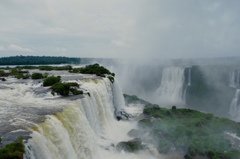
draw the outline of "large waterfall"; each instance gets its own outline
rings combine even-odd
[[[183,67],[168,67],[163,70],[163,72],[160,86],[157,90],[156,93],[157,93],[160,104],[170,105],[173,104],[178,104],[183,105],[185,101],[185,96],[184,98],[185,90],[185,73],[184,75],[185,68]]]
[[[107,77],[95,79],[67,80],[70,82],[76,82],[80,84],[80,88],[86,91],[83,96],[77,99],[69,97],[65,98],[58,96],[53,97],[48,89],[40,90],[40,83],[29,81],[25,83],[17,83],[13,82],[2,86],[0,90],[2,110],[7,116],[1,115],[1,125],[8,125],[7,132],[12,126],[13,132],[25,131],[30,133],[30,137],[25,144],[25,150],[24,159],[105,159],[107,158],[120,159],[124,158],[129,159],[139,159],[156,158],[147,151],[140,151],[136,153],[118,152],[114,146],[121,141],[126,141],[131,139],[127,134],[131,129],[136,127],[136,121],[117,121],[114,115],[114,111],[119,111],[125,109],[125,105],[122,93],[116,81],[112,84]]]

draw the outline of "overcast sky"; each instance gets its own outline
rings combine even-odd
[[[60,56],[83,57],[119,57],[182,58],[205,57],[240,56],[240,0],[0,0],[0,56],[25,55],[43,55]]]

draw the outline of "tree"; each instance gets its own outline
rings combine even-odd
[[[61,81],[61,77],[60,76],[54,77],[56,76],[52,76],[45,78],[43,82],[43,86],[46,87],[47,86],[51,86]]]
[[[44,77],[42,73],[33,73],[31,76],[32,79],[42,79]]]

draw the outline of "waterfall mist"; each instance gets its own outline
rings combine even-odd
[[[99,62],[116,73],[116,76],[124,93],[129,94],[136,95],[141,98],[164,107],[168,107],[174,105],[178,107],[187,107],[199,110],[201,111],[214,113],[215,115],[229,117],[229,113],[230,105],[235,93],[235,90],[231,88],[234,82],[236,83],[238,75],[236,71],[239,67],[239,58],[215,58],[210,59],[184,59],[160,60],[154,59],[150,60],[136,59],[117,59],[97,60],[95,59],[88,63]],[[165,71],[171,68],[185,69],[182,78],[177,79],[177,71],[170,76],[170,71],[168,76]],[[176,82],[170,81],[176,77]]]

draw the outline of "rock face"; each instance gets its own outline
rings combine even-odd
[[[6,79],[4,78],[0,78],[1,81],[6,81]]]
[[[128,141],[119,142],[116,147],[118,147],[116,148],[120,151],[123,150],[129,152],[133,152],[138,151],[142,149],[143,149],[143,144],[142,146],[141,139],[139,138],[135,138],[135,139]]]

